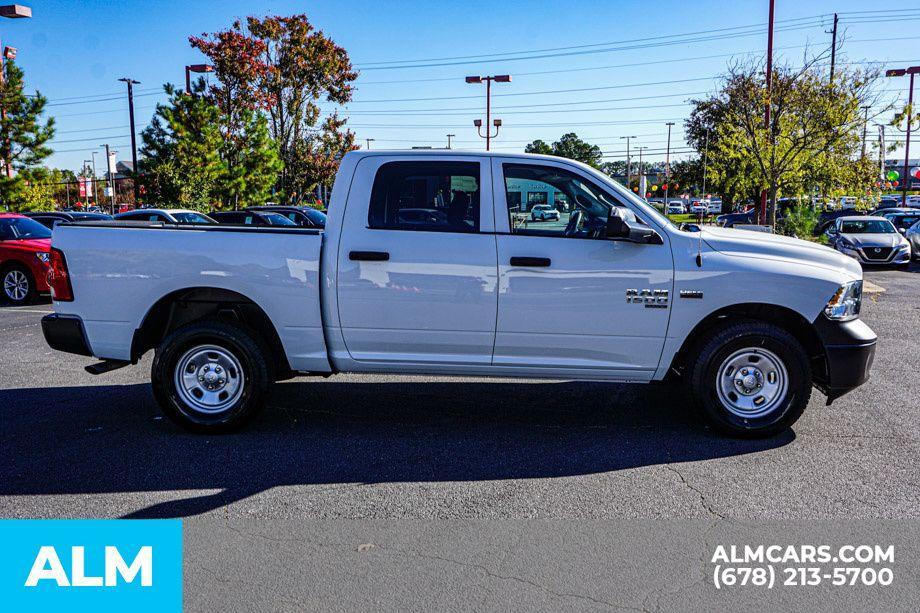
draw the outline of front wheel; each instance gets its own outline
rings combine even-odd
[[[19,264],[11,264],[0,273],[2,280],[3,297],[6,302],[13,305],[24,305],[34,301],[37,296],[36,285],[32,276],[27,268]]]
[[[721,432],[734,436],[753,438],[771,436],[793,425],[804,411],[810,398],[812,381],[810,364],[805,350],[796,338],[778,326],[759,321],[740,321],[716,330],[698,349],[690,372],[689,383],[694,398],[712,425]]]
[[[158,347],[152,367],[152,383],[154,395],[166,416],[175,423],[189,430],[202,433],[215,433],[235,430],[251,419],[262,408],[272,380],[269,360],[270,352],[256,334],[239,325],[233,325],[216,319],[193,322],[173,331]]]

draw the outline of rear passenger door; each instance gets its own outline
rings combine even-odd
[[[497,260],[493,221],[490,166],[487,158],[455,156],[427,157],[368,156],[359,161],[348,195],[338,253],[337,298],[342,336],[347,352],[360,371],[362,362],[371,370],[375,363],[458,365],[487,365],[491,362],[496,318]]]

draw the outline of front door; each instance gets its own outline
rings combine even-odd
[[[509,159],[493,160],[499,275],[499,305],[493,365],[524,368],[536,373],[545,368],[568,370],[574,375],[637,379],[649,379],[658,366],[668,324],[673,276],[672,256],[667,237],[661,232],[664,244],[639,244],[606,238],[606,222],[612,205],[624,215],[642,222],[641,209],[629,207],[627,199],[577,167],[561,168],[559,163]],[[550,194],[560,217],[541,220],[505,207],[500,192],[517,202],[515,193]]]
[[[359,161],[349,192],[338,255],[338,307],[344,344],[350,358],[359,363],[397,362],[448,365],[489,365],[495,335],[497,270],[489,159],[456,157],[419,157],[370,156]]]

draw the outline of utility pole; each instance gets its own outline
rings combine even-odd
[[[630,143],[631,139],[637,137],[634,135],[630,136],[621,136],[620,139],[625,139],[627,146],[627,154],[626,177],[626,185],[627,189],[632,189],[630,188],[631,178],[631,166]]]
[[[705,135],[705,140],[703,160],[702,192],[701,197],[705,197],[706,191],[707,165],[708,148],[710,131],[711,130],[707,129]]]
[[[97,152],[92,150],[91,155],[92,160],[93,180],[93,184],[94,200],[96,205],[99,206],[98,191],[98,185],[95,158]]]
[[[835,12],[833,19],[833,27],[830,33],[832,34],[831,54],[830,67],[830,83],[833,84],[835,69],[836,45],[838,26],[838,14]]]
[[[133,100],[133,85],[140,84],[140,82],[126,77],[117,80],[127,83],[127,91],[129,107],[129,115],[131,135],[132,163],[132,169],[134,176],[132,180],[135,206],[138,204],[139,184],[138,185],[139,172],[137,161],[135,124]]]
[[[667,211],[670,183],[670,166],[669,162],[671,129],[675,122],[667,122],[668,131],[666,152],[665,185],[665,202],[664,200],[665,211]]]
[[[474,124],[480,137],[486,139],[486,151],[490,151],[490,141],[497,136],[502,123],[501,119],[491,120],[491,84],[493,80],[500,83],[507,83],[512,81],[511,75],[495,75],[493,76],[468,76],[464,79],[466,83],[479,83],[486,82],[486,133],[484,137],[481,131],[482,123],[481,119],[474,120]],[[491,133],[491,126],[495,126],[495,135]]]
[[[863,159],[866,157],[867,135],[868,112],[871,107],[867,105],[863,105],[864,115],[864,124],[862,138],[861,154],[860,158]]]
[[[643,151],[649,147],[646,146],[641,146],[637,148],[639,152],[639,165],[638,169],[639,177],[639,189],[641,193],[641,197],[644,199],[646,197],[647,189],[647,183],[646,176],[643,169],[643,163],[642,159],[643,155]]]
[[[882,124],[877,124],[879,131],[879,160],[880,180],[885,182],[885,152],[885,126]]]
[[[447,134],[447,148],[448,150],[452,149],[451,143],[451,139],[457,135],[453,134]]]
[[[115,193],[115,182],[110,161],[111,159],[111,153],[109,145],[105,144],[104,146],[106,151],[107,184],[110,191],[110,202],[111,214],[114,215],[115,213],[116,200]]]
[[[766,131],[767,130],[768,143],[772,148],[771,112],[772,72],[773,36],[774,28],[775,0],[769,0],[769,9],[768,32],[766,66],[766,99],[764,121]],[[768,191],[765,187],[761,194],[761,199],[759,215],[759,221],[762,225],[766,225],[767,221],[767,205]]]

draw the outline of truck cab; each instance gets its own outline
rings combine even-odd
[[[56,315],[46,318],[45,335],[52,347],[74,346],[115,366],[136,362],[145,351],[155,350],[153,386],[164,412],[183,426],[206,431],[236,428],[255,414],[271,381],[293,375],[327,375],[342,372],[555,378],[592,381],[680,382],[714,427],[736,436],[766,436],[792,425],[804,409],[814,384],[831,399],[865,382],[875,349],[875,334],[858,319],[862,278],[858,264],[826,247],[785,237],[718,228],[679,228],[648,204],[591,167],[560,157],[453,151],[363,151],[346,154],[337,175],[325,229],[317,232],[299,228],[155,227],[62,226],[55,234],[54,269],[66,277],[68,286],[51,274],[71,300],[55,300]],[[521,203],[533,201],[532,193],[564,203],[557,218],[537,222],[519,214]],[[100,248],[129,250],[119,261],[100,256]],[[168,261],[152,261],[143,255],[155,251]],[[134,270],[114,271],[126,261]]]

